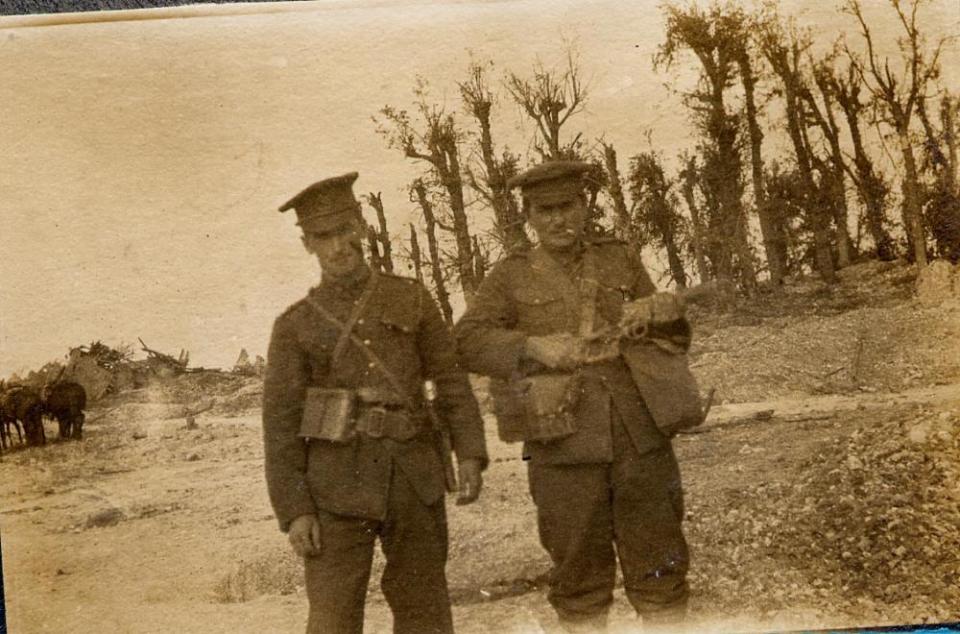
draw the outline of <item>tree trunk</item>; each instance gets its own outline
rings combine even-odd
[[[416,230],[412,222],[409,224],[410,234],[410,249],[411,259],[413,264],[415,277],[419,283],[423,283],[422,260],[422,255]]]
[[[679,289],[685,289],[687,286],[687,279],[679,249],[671,232],[664,235],[664,244],[667,254],[668,263],[670,268],[672,278]]]
[[[725,261],[737,252],[741,280],[746,288],[752,287],[744,265],[752,266],[752,258],[742,258],[744,244],[742,226],[743,210],[740,195],[740,160],[736,142],[736,128],[727,121],[721,86],[719,100],[712,105],[716,115],[716,137],[718,160],[715,165],[717,172],[717,193],[720,212],[725,228],[724,235],[733,239],[733,250],[726,244],[722,247],[732,251],[724,256]],[[727,275],[733,274],[732,261],[728,267]]]
[[[422,181],[416,180],[413,187],[424,216],[426,227],[431,275],[434,284],[436,296],[445,321],[449,324],[453,324],[453,313],[443,273],[439,246],[436,232],[437,224],[432,205],[428,199],[425,186]]]
[[[855,181],[859,197],[864,208],[868,230],[874,242],[878,259],[886,261],[896,258],[893,239],[885,227],[886,220],[885,211],[886,188],[874,170],[872,162],[865,150],[859,125],[859,116],[860,108],[856,93],[846,89],[842,92],[838,91],[839,101],[848,125],[854,150],[854,164],[857,177]]]
[[[830,177],[830,184],[832,207],[834,214],[834,222],[836,230],[836,237],[838,257],[837,264],[840,269],[850,265],[853,255],[853,249],[848,227],[848,209],[846,199],[845,178],[842,162],[838,166],[837,161],[842,161],[842,156],[833,160],[833,171]]]
[[[443,187],[447,192],[449,198],[455,242],[457,247],[457,268],[462,288],[465,294],[472,294],[476,292],[478,285],[474,271],[474,260],[472,250],[472,244],[466,212],[463,191],[463,185],[459,161],[459,154],[455,138],[450,134],[439,140],[434,154],[440,154],[436,163]]]
[[[905,126],[897,125],[897,131],[904,162],[904,177],[902,183],[904,222],[912,249],[913,256],[918,268],[922,270],[927,264],[925,232],[923,226],[918,172],[915,158],[908,131]]]
[[[489,265],[487,254],[483,252],[480,246],[479,240],[477,236],[473,236],[474,271],[478,284],[482,282]]]
[[[481,90],[463,96],[480,127],[480,147],[482,160],[484,165],[491,206],[494,212],[496,231],[506,252],[529,245],[529,240],[523,228],[524,222],[515,198],[511,195],[506,185],[507,179],[502,162],[496,159],[492,137],[490,116],[492,103],[482,95]]]
[[[370,225],[366,225],[366,236],[370,257],[370,267],[378,271],[383,271],[383,261],[379,250],[379,246],[376,229]]]
[[[944,141],[947,147],[947,164],[945,168],[946,187],[949,192],[957,194],[956,184],[958,155],[956,137],[956,121],[955,117],[960,103],[960,98],[952,100],[949,94],[944,96],[941,108],[941,119],[943,130]]]
[[[833,112],[833,98],[828,77],[822,67],[814,70],[814,80],[819,90],[823,103],[822,112],[810,88],[803,86],[803,96],[809,106],[809,113],[817,124],[830,147],[829,168],[824,164],[820,170],[822,175],[821,186],[825,187],[825,194],[829,194],[830,206],[835,226],[837,250],[837,264],[840,269],[849,265],[853,256],[848,224],[848,209],[846,199],[845,176],[845,165],[839,139],[839,130]]]
[[[799,171],[805,192],[805,210],[808,215],[814,237],[814,244],[816,268],[825,282],[832,284],[838,281],[835,273],[829,231],[829,217],[825,208],[823,197],[819,195],[820,189],[814,178],[809,151],[805,141],[802,125],[802,106],[798,98],[797,90],[792,77],[782,77],[784,82],[788,132],[794,147]]]
[[[367,197],[368,204],[373,207],[376,213],[378,220],[379,229],[376,233],[376,238],[380,245],[380,259],[382,268],[385,272],[394,273],[394,264],[392,258],[392,245],[388,230],[384,207],[382,201],[381,192],[376,194],[370,193]]]
[[[957,189],[956,175],[957,171],[956,115],[960,100],[954,99],[948,94],[943,97],[941,108],[941,122],[944,142],[947,148],[946,163],[943,167],[941,178],[942,197],[945,202],[940,211],[937,230],[939,242],[943,243],[937,246],[940,254],[955,263],[960,259],[960,193]]]
[[[608,175],[608,192],[614,204],[615,222],[616,233],[619,238],[638,247],[642,246],[637,239],[636,233],[633,229],[631,217],[626,205],[625,198],[617,162],[617,155],[613,144],[603,143],[605,165]]]
[[[748,130],[750,139],[752,178],[755,202],[771,281],[774,288],[780,288],[786,271],[786,262],[785,237],[778,234],[779,225],[774,220],[773,211],[767,203],[763,175],[762,146],[763,135],[759,125],[755,97],[755,88],[756,80],[754,76],[747,51],[743,50],[738,57],[738,64],[744,92]]]
[[[693,160],[691,159],[681,174],[682,182],[682,193],[690,212],[692,227],[692,245],[700,283],[704,283],[710,279],[710,274],[707,265],[704,250],[704,230],[701,213],[695,198],[695,190],[696,168]]]

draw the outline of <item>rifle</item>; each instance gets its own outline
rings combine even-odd
[[[448,427],[442,422],[436,409],[437,387],[434,381],[426,380],[423,384],[423,394],[427,410],[433,429],[439,440],[439,450],[444,470],[445,485],[448,492],[454,492],[458,490],[458,485],[452,457],[452,442]]]

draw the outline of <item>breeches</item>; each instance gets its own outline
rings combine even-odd
[[[617,555],[620,560],[627,598],[639,614],[653,616],[676,610],[685,610],[687,592],[688,548],[682,532],[683,502],[679,469],[670,445],[638,456],[618,418],[613,422],[614,458],[613,464],[529,465],[530,489],[537,508],[540,541],[553,560],[548,598],[560,617],[567,620],[583,620],[606,613],[613,599]]]
[[[310,606],[307,634],[361,634],[363,630],[364,604],[370,575],[375,541],[379,536],[386,563],[381,580],[381,588],[393,613],[395,634],[447,634],[453,631],[445,573],[447,553],[447,533],[444,500],[430,506],[424,505],[402,472],[395,469],[392,475],[385,521],[347,517],[319,511],[322,548],[320,556],[305,558],[306,587]]]

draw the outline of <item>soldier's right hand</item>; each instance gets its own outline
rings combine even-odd
[[[314,557],[320,555],[322,548],[319,520],[315,514],[306,514],[298,517],[292,521],[288,534],[288,538],[296,554],[301,557]]]
[[[531,336],[526,339],[524,350],[524,357],[536,361],[549,368],[565,370],[574,368],[578,364],[580,345],[578,339],[570,333],[563,332],[544,336]]]

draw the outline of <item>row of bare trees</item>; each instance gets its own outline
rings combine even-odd
[[[447,320],[452,319],[451,295],[461,290],[469,302],[493,259],[530,244],[517,200],[505,183],[528,163],[574,158],[594,165],[589,181],[590,231],[617,236],[638,248],[652,249],[666,264],[666,272],[677,287],[713,279],[732,280],[748,294],[765,278],[774,289],[790,274],[812,269],[829,283],[836,282],[836,271],[858,259],[905,257],[923,267],[931,256],[960,259],[960,193],[957,186],[957,112],[960,102],[940,81],[940,57],[945,41],[929,42],[919,27],[923,0],[887,0],[886,8],[901,30],[894,49],[877,39],[859,0],[844,0],[843,12],[856,34],[818,52],[813,35],[768,1],[749,9],[730,1],[715,0],[709,5],[667,3],[663,7],[666,30],[653,64],[658,71],[695,68],[698,76],[693,89],[680,93],[697,141],[676,159],[673,174],[661,154],[653,149],[632,154],[622,174],[616,148],[602,138],[591,144],[573,127],[590,99],[590,87],[573,46],[557,68],[536,63],[529,74],[498,73],[492,62],[472,61],[458,85],[459,108],[431,98],[429,81],[418,79],[411,110],[386,105],[373,120],[388,146],[422,168],[409,187],[409,201],[419,208],[421,222],[409,224],[407,236],[389,234],[382,195],[371,193],[365,198],[379,221],[367,231],[373,264],[391,272],[399,255],[421,280],[426,272]],[[520,116],[519,130],[533,130],[524,156],[497,142],[498,132],[507,137],[502,109],[512,105]],[[789,150],[774,153],[768,135],[782,135]]]

